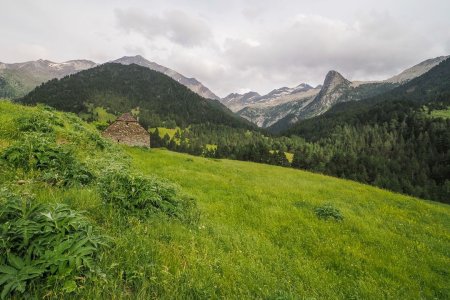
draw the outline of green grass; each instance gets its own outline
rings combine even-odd
[[[180,131],[182,130],[178,127],[176,128],[172,128],[158,127],[159,134],[162,139],[167,133],[169,136],[171,140],[175,134],[178,131],[182,132]],[[156,128],[152,128],[148,130],[152,133],[156,130]]]
[[[162,245],[156,252],[166,254],[161,258],[168,273],[159,278],[169,276],[173,285],[167,285],[160,296],[199,295],[211,297],[314,298],[390,298],[394,299],[433,298],[448,298],[450,282],[447,266],[450,262],[448,251],[450,243],[450,211],[448,206],[412,198],[356,183],[301,171],[246,162],[206,159],[160,150],[128,149],[134,167],[145,173],[166,177],[180,184],[185,191],[197,198],[202,213],[201,222],[197,232],[175,227],[163,233],[170,242]],[[341,211],[344,218],[343,222],[324,221],[317,218],[313,209],[329,202]]]
[[[155,214],[143,219],[105,205],[96,183],[83,187],[59,188],[35,181],[22,172],[10,173],[0,168],[0,188],[5,186],[17,192],[36,195],[36,201],[44,203],[63,203],[76,210],[83,211],[90,221],[112,240],[113,246],[102,253],[97,263],[100,275],[76,279],[77,287],[73,293],[65,292],[58,284],[45,286],[31,285],[24,298],[123,299],[188,299],[208,298],[242,299],[249,298],[278,299],[381,299],[450,299],[450,276],[448,268],[450,264],[450,206],[405,196],[353,182],[297,170],[246,162],[201,158],[164,150],[117,147],[107,144],[105,150],[99,150],[93,137],[95,129],[70,114],[47,111],[41,107],[31,108],[0,101],[0,152],[18,137],[16,118],[38,113],[44,120],[50,116],[63,120],[63,125],[55,128],[56,139],[59,144],[74,148],[78,158],[93,170],[97,177],[101,177],[104,170],[112,165],[130,165],[130,172],[166,178],[179,185],[184,194],[196,199],[201,214],[199,223],[186,224],[176,218]],[[339,221],[318,218],[317,210],[325,207],[338,211],[343,218]],[[25,184],[18,184],[18,180],[25,180]]]
[[[96,107],[91,103],[86,103],[86,105],[88,109],[88,113],[80,113],[79,116],[83,119],[85,120],[92,119],[98,122],[102,122],[107,123],[113,122],[117,118],[114,114],[108,113],[106,109],[102,107]]]
[[[437,118],[442,118],[446,119],[450,118],[450,108],[445,109],[447,110],[434,110],[430,112],[431,116]]]
[[[294,154],[289,152],[285,152],[285,155],[289,163],[292,163],[294,155]]]
[[[217,147],[219,147],[215,144],[206,144],[205,147],[206,150],[213,151],[217,150]]]
[[[289,163],[292,163],[294,155],[293,153],[288,152],[284,152],[285,156]],[[275,150],[271,150],[269,151],[271,154],[275,153]]]

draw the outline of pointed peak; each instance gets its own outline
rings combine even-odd
[[[244,96],[260,96],[260,94],[256,92],[252,91],[245,93]]]
[[[342,83],[346,84],[350,84],[350,81],[349,81],[345,78],[338,72],[334,70],[330,70],[327,74],[323,85],[324,87],[335,86]]]
[[[294,88],[304,88],[311,87],[309,84],[305,83],[301,83]]]
[[[231,93],[229,94],[225,97],[222,99],[227,99],[234,98],[239,96],[243,96],[242,94],[236,93]]]
[[[142,56],[140,55],[136,55],[134,56],[124,56],[116,60],[113,61],[115,62],[119,61],[136,62],[140,62],[144,61],[147,62],[149,61]]]
[[[306,91],[314,88],[308,84],[304,83],[302,83],[293,88],[294,93],[295,92],[304,91]]]
[[[326,77],[340,77],[345,79],[338,71],[334,70],[330,70],[327,74]]]

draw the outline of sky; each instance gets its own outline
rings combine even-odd
[[[279,0],[275,1],[263,0],[130,0],[126,1],[110,0],[0,0],[0,61],[6,63],[43,59],[59,62],[75,59],[87,59],[102,63],[127,55],[141,55],[150,60],[175,70],[188,77],[194,77],[222,98],[232,92],[256,91],[262,94],[283,86],[293,87],[301,83],[321,84],[329,70],[336,70],[349,80],[374,80],[385,79],[426,59],[450,54],[450,0],[444,0],[333,0]]]

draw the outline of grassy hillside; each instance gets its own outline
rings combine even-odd
[[[450,206],[408,197],[353,182],[297,170],[245,162],[201,158],[163,150],[117,147],[101,139],[93,128],[71,114],[60,113],[45,107],[24,107],[0,101],[0,153],[2,157],[0,172],[0,212],[11,193],[45,205],[63,204],[84,215],[94,231],[108,239],[108,247],[101,247],[91,256],[93,267],[76,269],[72,273],[53,275],[50,271],[28,282],[24,293],[16,292],[18,297],[93,299],[100,298],[127,299],[228,298],[256,298],[279,299],[308,298],[324,299],[375,298],[406,299],[429,298],[447,299],[450,295],[450,277],[448,272],[450,239]],[[81,164],[93,174],[90,182],[77,182],[78,177],[69,176],[60,169],[48,169],[46,163],[35,169],[15,168],[4,159],[6,151],[18,141],[25,146],[36,135],[48,141],[52,151],[71,150],[75,165]],[[190,218],[181,218],[177,211],[171,213],[170,207],[178,197],[198,203]],[[12,259],[0,243],[0,276]],[[116,178],[133,175],[129,194]],[[151,206],[130,206],[136,198],[141,205],[145,195],[151,195]],[[149,187],[143,178],[156,178],[158,183],[142,194],[140,189]],[[4,235],[11,228],[1,226],[2,241],[8,241]],[[120,170],[120,175],[109,176],[111,169]],[[175,199],[170,186],[177,183]],[[325,219],[327,215],[338,217]]]
[[[288,298],[292,297],[345,298],[445,298],[449,296],[449,276],[445,266],[450,263],[447,251],[450,241],[450,207],[399,195],[352,182],[290,169],[236,161],[203,159],[161,150],[128,149],[134,167],[144,172],[158,174],[180,183],[184,190],[197,197],[202,214],[198,232],[181,231],[158,233],[170,236],[169,242],[161,242],[161,250],[164,254],[163,263],[170,271],[169,277],[180,284],[173,287],[165,286],[174,295],[180,292],[202,291],[204,296]],[[341,222],[320,220],[315,214],[315,209],[329,202],[341,211],[345,219]]]
[[[14,70],[4,69],[0,71],[0,97],[14,98],[23,96],[41,83],[53,78],[55,78],[50,75],[38,74],[32,74],[28,72],[24,72],[20,70]]]
[[[435,118],[439,118],[448,119],[450,118],[450,108],[446,108],[448,109],[436,110],[431,111],[430,115]]]

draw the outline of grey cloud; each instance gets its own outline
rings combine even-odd
[[[350,76],[382,76],[397,71],[396,67],[417,62],[417,52],[427,54],[428,41],[427,37],[416,33],[409,33],[407,26],[398,23],[387,14],[371,14],[351,24],[318,16],[299,16],[288,26],[259,36],[259,45],[252,45],[240,39],[230,39],[226,42],[225,56],[231,64],[243,68],[260,70],[260,72],[298,75],[305,71],[311,73],[302,75],[315,80],[324,74],[319,75],[323,70],[336,69]]]
[[[257,18],[261,16],[264,10],[262,7],[258,6],[248,6],[250,7],[245,7],[242,11],[242,13],[248,20],[253,21],[257,19]]]
[[[141,34],[150,40],[160,37],[164,37],[177,44],[187,47],[201,46],[206,43],[212,38],[212,34],[207,24],[202,19],[194,17],[178,10],[165,11],[162,16],[154,15],[150,15],[135,9],[130,9],[126,10],[120,9],[116,9],[115,14],[119,27],[128,32],[135,32]]]

